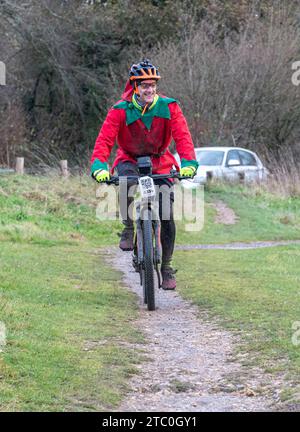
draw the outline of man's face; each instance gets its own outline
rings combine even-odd
[[[157,84],[156,80],[143,80],[139,86],[138,85],[139,95],[141,102],[149,104],[150,103],[152,103],[156,94]]]

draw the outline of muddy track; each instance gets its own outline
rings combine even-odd
[[[178,293],[160,290],[156,290],[157,311],[148,312],[142,300],[142,290],[139,283],[139,275],[131,268],[131,252],[122,252],[114,247],[106,251],[108,262],[117,269],[123,271],[123,284],[137,295],[140,308],[139,318],[135,325],[145,334],[146,344],[133,347],[145,351],[147,360],[139,366],[140,372],[132,378],[129,384],[131,389],[117,411],[181,412],[246,411],[271,411],[277,396],[275,387],[271,390],[264,392],[264,384],[270,379],[259,370],[244,369],[239,362],[234,350],[238,341],[231,333],[223,329],[188,302],[182,299]]]

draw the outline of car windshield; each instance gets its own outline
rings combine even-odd
[[[198,151],[196,154],[197,160],[200,165],[215,166],[221,165],[223,160],[224,155],[224,151],[217,151],[201,150],[203,151]]]

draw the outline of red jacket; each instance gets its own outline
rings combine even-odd
[[[182,166],[191,165],[197,166],[193,143],[186,120],[179,106],[175,100],[160,96],[158,108],[155,113],[149,130],[140,118],[134,118],[135,113],[131,102],[133,89],[128,81],[121,100],[114,107],[110,109],[97,138],[91,160],[93,170],[105,167],[113,146],[116,140],[118,146],[116,158],[113,164],[112,171],[117,164],[122,161],[129,161],[136,163],[135,157],[145,155],[152,155],[153,173],[169,173],[173,163],[178,170],[178,164],[168,148],[173,137],[175,142],[177,151],[181,159],[184,159]]]

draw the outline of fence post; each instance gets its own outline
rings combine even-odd
[[[61,173],[63,177],[68,177],[70,174],[68,168],[68,161],[66,160],[61,160],[60,163]]]
[[[17,174],[23,175],[24,173],[24,157],[17,157],[16,160],[16,166],[15,170]]]

